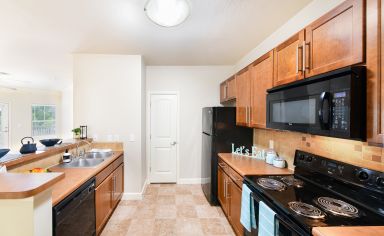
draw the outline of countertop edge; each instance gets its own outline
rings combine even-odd
[[[0,192],[0,199],[19,199],[28,198],[37,195],[42,192],[48,189],[61,180],[64,179],[65,175],[64,173],[37,173],[34,175],[48,175],[51,177],[47,180],[45,180],[40,184],[36,187],[32,188],[27,188],[27,189],[15,192]],[[17,176],[26,175],[24,176],[31,175],[31,174],[6,173],[3,174],[8,175],[19,175]]]
[[[342,236],[346,235],[353,236],[360,236],[362,235],[367,236],[371,236],[384,235],[384,226],[343,226],[339,227],[316,227],[312,229],[312,234],[315,236]]]

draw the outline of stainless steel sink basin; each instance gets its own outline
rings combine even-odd
[[[100,158],[102,159],[110,157],[113,155],[113,152],[89,152],[85,153],[85,154],[84,158],[91,159],[100,159]]]
[[[96,158],[82,158],[74,160],[72,162],[68,163],[63,163],[59,165],[59,167],[64,168],[81,168],[94,167],[98,165],[104,161],[104,159],[100,158],[94,159]]]

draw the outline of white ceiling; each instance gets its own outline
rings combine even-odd
[[[71,57],[72,53],[101,53],[124,54],[142,54],[147,65],[232,65],[311,1],[305,0],[190,0],[192,10],[191,14],[184,24],[174,28],[166,28],[160,27],[149,21],[142,10],[147,0],[0,0],[0,72],[4,71],[11,74],[6,76],[0,74],[0,84],[12,86],[53,88],[60,89],[70,84],[72,63]]]

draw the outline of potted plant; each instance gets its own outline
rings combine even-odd
[[[74,128],[72,131],[75,139],[81,138],[80,137],[81,129],[79,128]]]

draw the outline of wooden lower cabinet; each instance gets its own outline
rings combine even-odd
[[[113,186],[113,175],[109,175],[96,189],[95,192],[95,197],[96,219],[96,231],[98,235],[101,231],[103,226],[104,226],[113,210],[112,203],[112,197],[111,195]]]
[[[102,231],[103,228],[107,222],[110,216],[120,200],[122,196],[123,192],[123,188],[124,164],[122,163],[114,170],[96,187],[95,192],[95,197],[96,219],[96,234],[99,235]]]
[[[228,177],[221,167],[218,167],[218,199],[220,203],[225,214],[228,215],[229,210],[228,207],[228,203],[226,194],[227,190],[227,183]]]
[[[243,235],[243,226],[240,221],[241,211],[241,200],[242,192],[238,185],[234,183],[230,178],[229,180],[229,185],[228,183],[229,189],[229,195],[228,197],[230,202],[229,205],[229,213],[230,211],[229,218],[231,224],[237,235]]]
[[[237,180],[232,179],[229,174],[224,171],[222,167],[218,166],[218,198],[221,206],[223,210],[235,232],[237,236],[243,235],[243,227],[240,222],[241,208],[241,199],[242,191],[240,187],[236,184]],[[229,170],[230,166],[225,168],[229,171],[233,171],[234,170]]]
[[[113,204],[112,203],[113,207],[117,207],[116,206],[120,200],[123,194],[124,178],[124,167],[122,163],[114,172],[113,176],[114,178],[113,198],[112,200]]]

